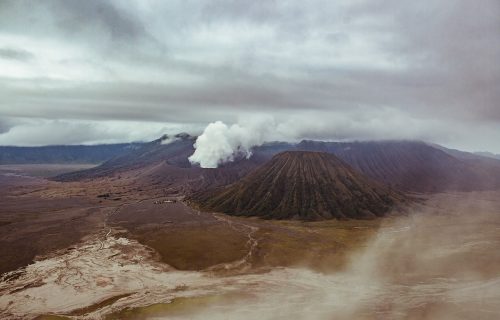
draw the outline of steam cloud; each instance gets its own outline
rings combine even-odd
[[[198,164],[203,168],[214,168],[223,163],[233,161],[236,156],[243,156],[249,158],[252,154],[251,148],[274,139],[278,136],[275,129],[276,125],[273,118],[269,117],[265,118],[255,118],[237,123],[229,126],[222,122],[218,121],[211,123],[205,128],[203,133],[198,137],[194,146],[196,150],[193,155],[189,157],[189,162]]]

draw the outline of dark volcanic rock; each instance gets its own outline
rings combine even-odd
[[[482,190],[500,189],[500,161],[477,156],[473,159],[469,159],[462,156],[458,157],[426,143],[415,141],[392,141],[350,142],[345,143],[337,142],[303,141],[297,145],[297,150],[310,151],[320,151],[334,154],[360,172],[376,181],[400,190],[415,192],[469,191]],[[465,155],[474,156],[469,153],[461,152]]]
[[[158,139],[148,143],[145,143],[127,153],[120,155],[109,160],[97,167],[85,170],[63,174],[52,179],[59,181],[75,181],[109,176],[142,168],[161,163],[166,163],[181,168],[190,168],[188,158],[194,151],[193,145],[196,138],[185,134],[179,134],[172,137],[165,135]],[[164,144],[164,141],[170,138],[175,138],[172,142]]]
[[[401,195],[388,189],[359,173],[338,158],[330,154],[319,152],[286,151],[274,156],[271,160],[236,183],[224,188],[198,192],[192,196],[191,200],[199,204],[201,208],[235,215],[248,216],[257,216],[274,219],[292,219],[313,220],[337,218],[367,218],[385,215],[393,206],[405,198]]]
[[[154,141],[135,146],[127,152],[113,158],[94,168],[61,175],[52,179],[59,181],[75,181],[114,176],[133,171],[135,176],[142,176],[141,183],[172,187],[183,190],[182,192],[211,188],[233,183],[254,169],[270,160],[275,155],[284,151],[311,151],[331,153],[364,175],[380,183],[398,190],[422,193],[452,191],[494,190],[500,188],[500,161],[464,152],[450,150],[445,148],[416,141],[386,141],[340,142],[303,141],[297,144],[279,142],[269,143],[253,148],[253,155],[249,159],[239,158],[216,169],[204,169],[191,165],[188,158],[194,151],[193,143],[197,139],[184,133],[172,137],[164,136]]]

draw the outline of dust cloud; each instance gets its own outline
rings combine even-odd
[[[408,216],[392,219],[383,225],[376,235],[364,249],[352,254],[349,265],[340,272],[324,274],[304,269],[278,269],[260,276],[259,280],[240,291],[236,290],[232,294],[246,296],[241,299],[229,299],[178,318],[204,319],[405,319],[498,319],[500,315],[500,241],[500,216],[498,194],[493,193],[443,194],[434,196],[424,205],[417,208]]]

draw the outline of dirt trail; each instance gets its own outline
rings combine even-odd
[[[252,265],[251,260],[255,250],[259,243],[258,239],[253,236],[260,228],[250,225],[239,222],[236,222],[217,213],[212,213],[212,216],[219,221],[223,222],[229,225],[230,228],[240,233],[243,233],[248,239],[245,246],[248,248],[248,252],[242,259],[228,263],[225,263],[213,266],[208,269],[211,271],[216,271],[220,270],[231,271],[235,270],[242,271],[246,271],[251,269]]]

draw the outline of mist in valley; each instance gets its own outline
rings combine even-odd
[[[496,319],[500,313],[500,275],[498,269],[500,262],[500,225],[498,193],[481,193],[441,194],[432,197],[429,201],[408,213],[406,217],[388,218],[366,246],[351,254],[348,265],[341,271],[320,273],[307,269],[278,269],[259,276],[259,281],[233,293],[227,301],[220,299],[212,306],[205,308],[196,308],[196,312],[179,315],[178,318],[203,319],[449,319]],[[238,281],[254,276],[242,276]]]

